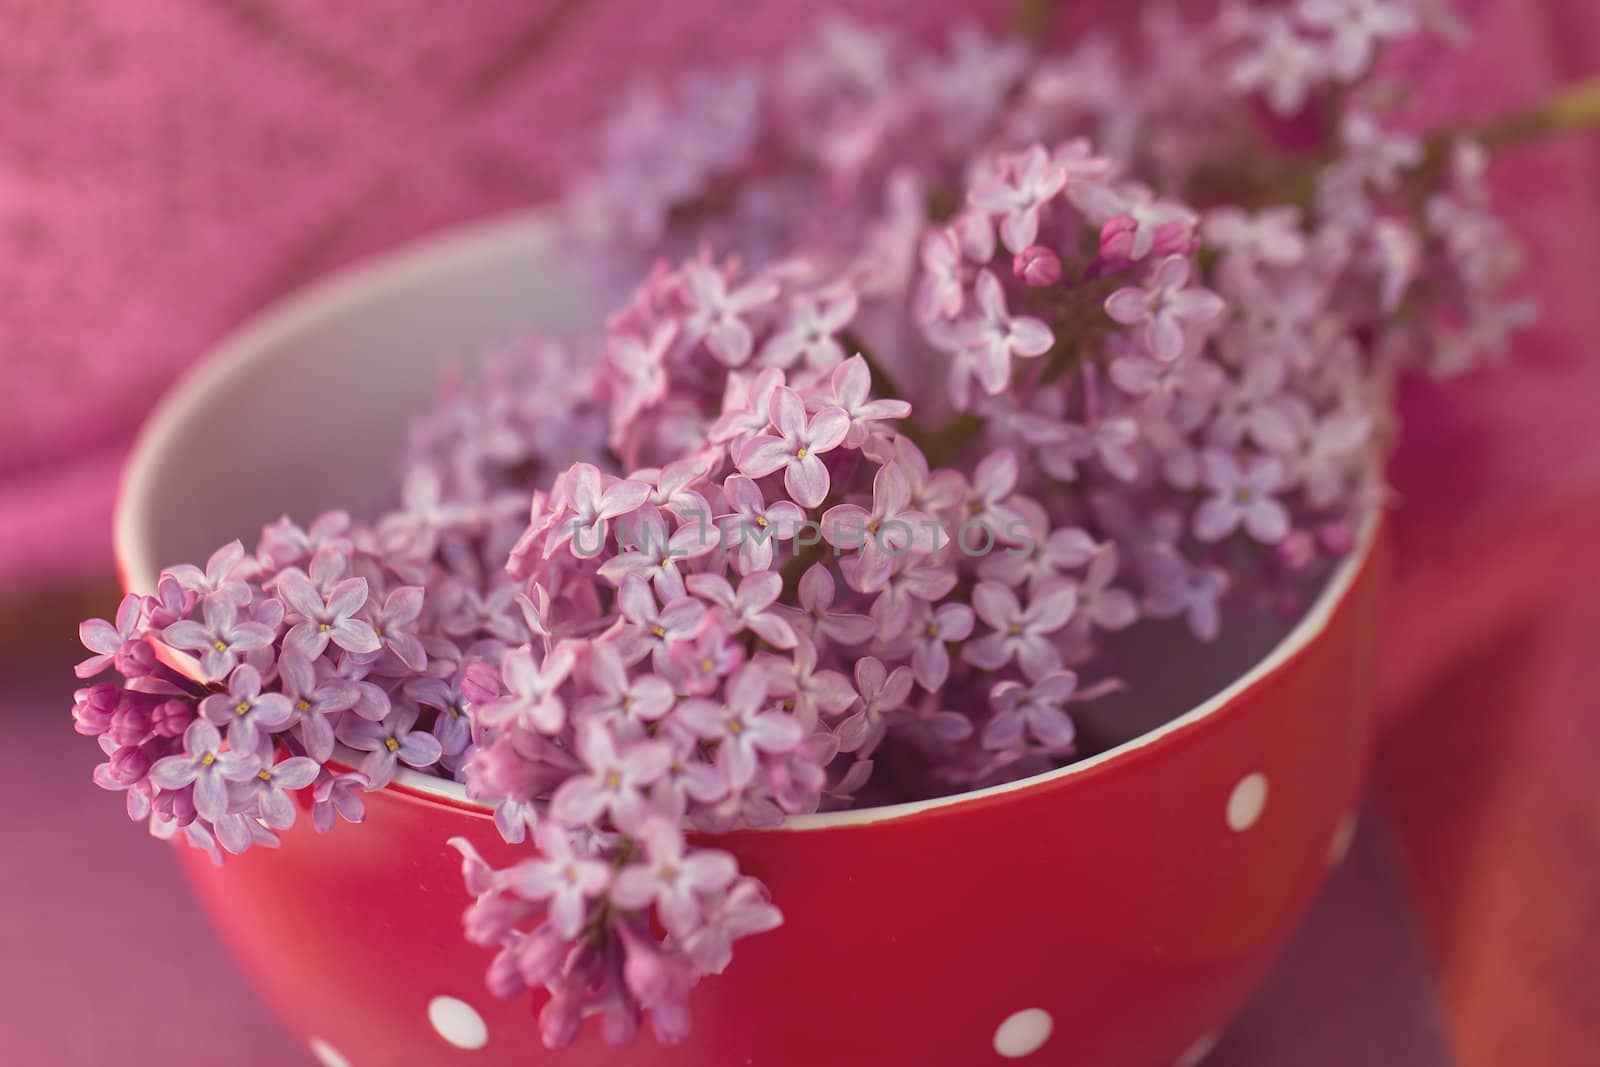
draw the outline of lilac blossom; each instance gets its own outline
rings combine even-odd
[[[998,670],[1015,658],[1029,678],[1040,677],[1060,665],[1060,652],[1048,638],[1067,624],[1076,609],[1077,593],[1074,583],[1063,581],[1045,585],[1032,593],[1028,606],[1024,608],[1011,588],[995,582],[980,582],[972,593],[972,606],[975,613],[993,632],[966,645],[963,651],[968,662],[987,670]]]
[[[737,865],[732,856],[722,852],[704,849],[690,850],[679,831],[671,822],[661,818],[651,818],[637,834],[644,848],[642,861],[627,865],[617,873],[610,898],[623,908],[643,908],[653,905],[664,926],[676,936],[682,936],[694,930],[703,918],[700,894],[726,889],[737,877]]]
[[[758,479],[783,469],[785,489],[798,506],[809,508],[821,504],[829,493],[829,472],[820,457],[841,445],[849,431],[850,417],[838,407],[825,407],[807,420],[803,400],[791,389],[782,386],[774,392],[769,409],[771,424],[778,435],[761,435],[749,440],[740,452],[737,466],[745,474]]]
[[[1287,510],[1275,494],[1283,488],[1284,472],[1282,462],[1271,455],[1255,455],[1242,462],[1230,453],[1212,449],[1203,456],[1204,482],[1213,494],[1200,504],[1195,513],[1194,525],[1196,537],[1212,543],[1227,537],[1242,525],[1252,538],[1266,544],[1275,544],[1288,533],[1291,521]]]
[[[371,623],[357,615],[368,601],[369,587],[366,578],[352,577],[335,584],[325,598],[304,572],[292,568],[279,575],[278,587],[289,608],[288,618],[296,623],[285,638],[285,646],[313,659],[321,655],[331,643],[349,652],[370,653],[377,651],[383,646]]]
[[[263,731],[272,731],[289,723],[294,714],[294,708],[289,698],[278,692],[262,692],[262,675],[253,665],[243,664],[236,668],[229,677],[227,691],[206,697],[200,706],[201,714],[215,727],[226,727],[230,749],[243,752],[253,751],[258,747]]]
[[[438,739],[430,733],[413,729],[420,713],[414,704],[401,703],[381,722],[347,718],[340,723],[337,733],[338,739],[356,750],[368,753],[358,768],[373,788],[379,788],[391,781],[400,763],[419,769],[427,768],[438,761],[442,753]]]
[[[259,771],[259,760],[254,754],[222,749],[222,734],[207,720],[197,720],[188,727],[183,736],[182,754],[165,757],[155,762],[149,771],[150,782],[164,790],[179,790],[192,785],[194,809],[204,818],[214,820],[226,813],[229,805],[228,782],[246,781]]]
[[[1189,331],[1213,322],[1224,310],[1223,300],[1214,293],[1204,288],[1188,288],[1192,268],[1188,259],[1173,255],[1159,263],[1144,286],[1130,286],[1118,290],[1105,301],[1106,314],[1123,325],[1142,326],[1145,342],[1158,360],[1173,361],[1181,356],[1188,341]]]
[[[238,662],[239,655],[270,647],[275,639],[274,629],[265,623],[252,620],[240,621],[238,603],[229,597],[217,597],[201,601],[202,622],[184,619],[170,625],[162,632],[162,640],[173,648],[200,653],[199,667],[207,681],[220,681],[228,676]]]

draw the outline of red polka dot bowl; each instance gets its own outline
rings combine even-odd
[[[594,1023],[571,1049],[543,1050],[528,1000],[495,1001],[482,985],[489,954],[462,939],[459,914],[468,902],[448,837],[465,835],[496,865],[516,855],[459,786],[409,772],[367,799],[368,821],[320,837],[303,818],[277,850],[256,849],[215,869],[199,850],[177,847],[196,894],[258,990],[324,1067],[547,1064],[585,1067],[971,1067],[1012,1062],[1093,1067],[1192,1067],[1251,994],[1347,841],[1369,739],[1371,667],[1382,539],[1371,527],[1293,629],[1234,641],[1201,657],[1176,653],[1139,688],[1186,712],[1119,724],[1128,737],[1080,763],[1025,781],[934,801],[794,819],[781,830],[729,834],[718,841],[770,887],[787,920],[779,930],[740,942],[731,968],[694,992],[695,1032],[679,1046],[605,1047]],[[599,322],[592,284],[558,260],[545,223],[532,216],[473,229],[333,279],[259,317],[222,346],[165,399],[144,429],[128,468],[115,526],[120,565],[128,588],[148,592],[161,565],[195,559],[285,513],[306,518],[327,507],[380,505],[408,417],[431,402],[442,356],[467,354],[532,329],[560,332]]]

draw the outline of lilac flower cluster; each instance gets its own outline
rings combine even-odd
[[[317,828],[361,817],[361,795],[407,767],[460,780],[528,857],[496,871],[462,838],[468,938],[495,951],[487,979],[498,995],[548,991],[539,1019],[547,1045],[569,1044],[592,1014],[616,1043],[648,1024],[666,1042],[687,1032],[689,990],[728,965],[732,941],[782,922],[763,885],[694,835],[777,825],[785,816],[970,790],[1043,772],[1082,754],[1073,708],[1138,681],[1144,664],[1108,655],[1109,635],[1173,619],[1210,642],[1229,611],[1269,604],[1292,616],[1348,550],[1383,491],[1374,458],[1392,429],[1391,392],[1404,372],[1467,370],[1528,314],[1506,291],[1519,266],[1515,246],[1486,204],[1483,151],[1465,141],[1416,139],[1385,109],[1379,47],[1430,22],[1410,0],[1303,0],[1274,9],[1234,7],[1204,25],[1155,18],[1133,54],[1094,37],[1061,56],[963,29],[942,55],[837,20],[768,73],[696,74],[672,94],[641,90],[607,132],[601,167],[580,182],[570,204],[592,251],[614,266],[655,261],[596,340],[573,350],[537,342],[498,357],[415,426],[397,508],[366,526],[341,514],[269,527],[254,555],[234,544],[84,628],[86,678],[112,666],[126,681],[80,690],[74,716],[108,753],[96,781],[128,793],[130,815],[216,851],[275,843],[308,787]]]

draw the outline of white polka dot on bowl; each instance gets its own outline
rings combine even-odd
[[[449,1044],[464,1050],[477,1050],[483,1048],[488,1042],[489,1035],[487,1026],[480,1014],[465,1001],[449,996],[437,996],[429,1003],[427,1011],[429,1021],[438,1035]]]
[[[1247,775],[1236,784],[1227,802],[1226,815],[1227,824],[1233,831],[1241,833],[1250,829],[1259,821],[1266,807],[1268,796],[1268,782],[1264,774],[1256,772]]]
[[[1208,1034],[1194,1042],[1175,1062],[1174,1067],[1198,1067],[1210,1054],[1216,1047],[1220,1040],[1220,1034]]]
[[[1330,866],[1336,867],[1343,863],[1348,854],[1357,829],[1357,816],[1352,813],[1346,815],[1340,822],[1330,843],[1328,859]]]
[[[313,1037],[308,1040],[308,1046],[312,1055],[322,1067],[351,1067],[350,1062],[332,1046],[320,1038]]]
[[[1016,1012],[1005,1019],[996,1030],[993,1043],[997,1053],[1005,1058],[1016,1059],[1028,1056],[1042,1048],[1050,1038],[1053,1028],[1053,1020],[1049,1013],[1041,1009],[1033,1008]]]

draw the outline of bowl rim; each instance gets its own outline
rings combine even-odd
[[[339,270],[270,304],[223,338],[178,378],[158,401],[137,434],[122,473],[112,523],[114,557],[123,589],[152,595],[160,569],[148,537],[149,486],[164,458],[178,441],[193,412],[199,410],[239,372],[272,350],[278,342],[338,311],[358,305],[379,294],[533,241],[550,240],[554,227],[549,209],[535,209],[450,228]],[[1373,506],[1363,517],[1355,544],[1327,579],[1309,608],[1264,656],[1220,691],[1160,725],[1094,756],[1033,776],[962,793],[875,807],[788,816],[777,826],[749,832],[800,832],[883,823],[1049,786],[1131,757],[1218,715],[1303,654],[1324,632],[1373,562],[1384,510]],[[464,784],[402,767],[385,789],[488,816],[495,808],[467,796]],[[159,655],[182,672],[185,656],[157,644]],[[353,766],[360,756],[340,747],[335,760]]]

